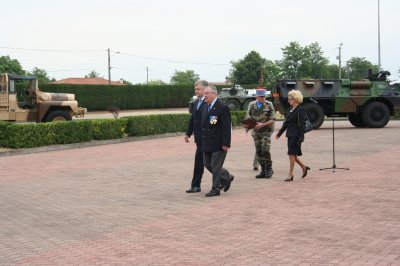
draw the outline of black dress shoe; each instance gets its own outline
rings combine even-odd
[[[218,196],[220,195],[220,191],[218,190],[213,189],[205,195],[205,197],[209,197]]]
[[[234,176],[232,175],[230,175],[231,177],[229,181],[225,184],[223,191],[226,192],[230,189],[231,183],[234,179]]]
[[[220,190],[223,190],[226,185],[225,180],[223,179],[221,179],[221,183],[219,187]]]
[[[294,177],[292,176],[294,175],[290,176],[283,181],[290,181],[288,182],[293,181]]]
[[[194,193],[201,192],[201,189],[197,187],[191,187],[190,189],[186,190],[186,193]]]
[[[303,177],[307,176],[308,169],[309,170],[311,170],[310,167],[306,166],[306,170],[304,171],[303,172],[302,178],[305,178]]]

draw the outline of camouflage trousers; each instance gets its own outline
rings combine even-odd
[[[272,161],[270,151],[271,142],[271,138],[269,135],[265,134],[256,134],[252,135],[254,142],[256,150],[257,158],[260,165],[266,167],[272,166]]]

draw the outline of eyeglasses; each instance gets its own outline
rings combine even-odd
[[[288,98],[288,101],[293,100],[295,99],[293,98]]]

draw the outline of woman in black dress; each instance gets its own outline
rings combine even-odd
[[[293,176],[294,166],[296,162],[302,169],[303,173],[302,178],[306,176],[309,169],[311,168],[307,166],[298,158],[302,155],[301,144],[304,140],[304,133],[305,121],[308,119],[304,110],[300,105],[303,101],[303,97],[300,91],[296,90],[293,90],[288,93],[288,101],[291,106],[291,109],[284,122],[281,129],[278,132],[275,138],[278,140],[286,129],[286,136],[288,140],[288,152],[290,164],[289,177],[284,181],[293,181]]]

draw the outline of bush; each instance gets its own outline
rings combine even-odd
[[[241,120],[243,120],[246,114],[246,111],[232,111],[231,113],[232,125],[235,126],[240,126],[241,124]]]
[[[125,133],[127,123],[127,119],[104,119],[102,120],[94,120],[92,121],[93,127],[93,137],[96,141],[97,140],[118,139],[123,137]]]
[[[154,135],[166,133],[177,132],[185,132],[187,127],[190,116],[190,114],[168,114],[164,115],[157,115],[143,116],[127,117],[127,124],[126,133],[130,136],[139,136]]]
[[[0,147],[5,147],[8,142],[8,126],[12,124],[9,122],[4,121],[0,121]]]
[[[9,123],[5,133],[7,137],[6,143],[2,143],[2,146],[10,148],[28,148],[58,144],[78,143],[88,141],[92,139],[93,133],[92,125],[91,121],[69,121],[65,122],[40,123],[18,124]]]

